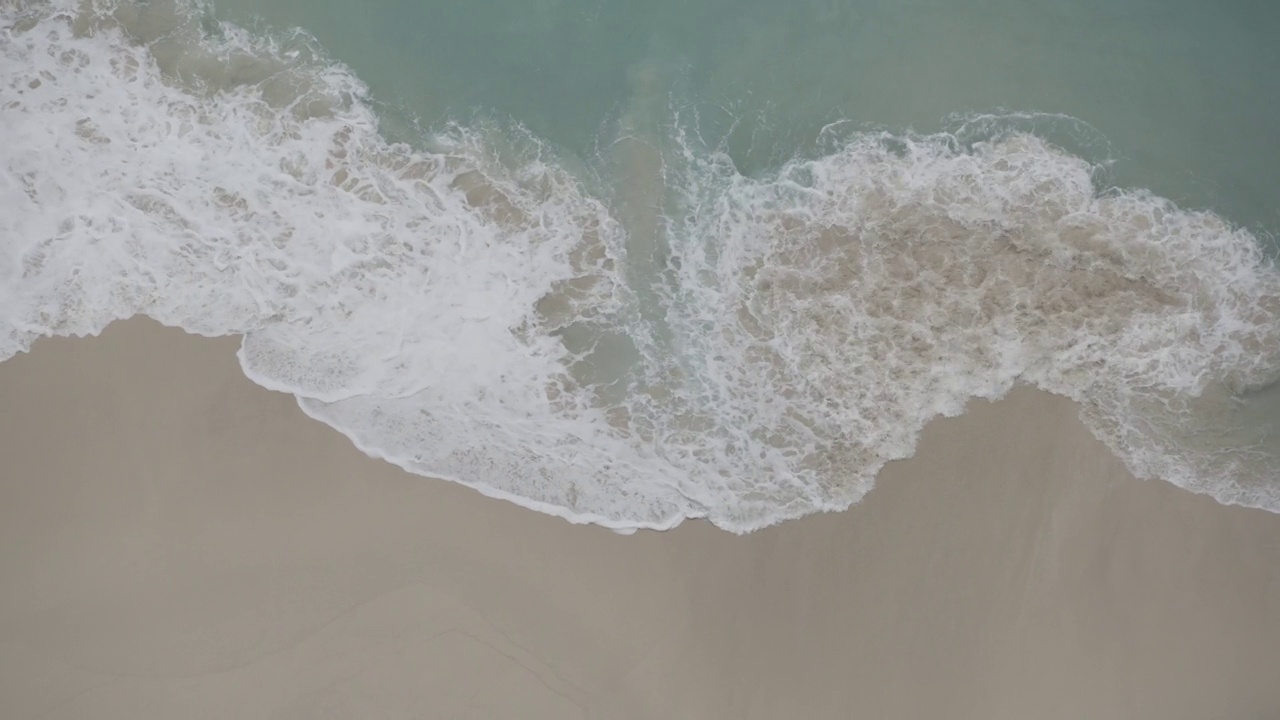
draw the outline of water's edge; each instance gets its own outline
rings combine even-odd
[[[417,146],[388,142],[364,84],[305,35],[260,36],[170,3],[73,3],[60,0],[1,10],[0,130],[15,141],[1,154],[0,201],[15,212],[0,221],[0,359],[25,350],[40,336],[96,334],[114,320],[142,314],[199,335],[243,337],[238,356],[244,374],[262,387],[294,394],[303,412],[345,434],[361,451],[419,475],[447,479],[541,512],[617,530],[666,529],[692,517],[741,533],[816,512],[844,510],[867,494],[885,463],[911,456],[925,424],[1023,384],[1072,399],[1089,429],[1140,477],[1158,477],[1226,503],[1280,511],[1280,402],[1270,390],[1280,379],[1280,276],[1254,236],[1211,212],[1186,210],[1146,191],[1100,187],[1107,161],[1064,150],[1085,126],[1069,117],[1011,113],[968,117],[934,135],[828,127],[814,151],[760,174],[742,175],[725,150],[697,135],[697,119],[670,102],[662,67],[641,63],[631,74],[630,95],[596,156],[576,164],[519,126],[450,126]]]

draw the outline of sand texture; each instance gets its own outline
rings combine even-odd
[[[846,513],[810,517],[739,538],[702,522],[627,537],[545,516],[452,484],[413,476],[363,455],[335,431],[302,415],[292,397],[260,389],[239,374],[235,338],[207,339],[138,319],[113,325],[99,338],[45,340],[0,369],[0,718],[27,718],[368,718],[689,719],[974,718],[1209,719],[1280,717],[1280,516],[1216,504],[1158,481],[1137,481],[1082,427],[1070,402],[1028,390],[929,426],[915,457],[889,466],[866,501]]]

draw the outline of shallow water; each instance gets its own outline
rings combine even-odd
[[[632,77],[639,68],[660,74],[661,88],[676,106],[698,109],[706,139],[713,145],[729,134],[729,151],[747,174],[790,158],[831,121],[929,133],[946,128],[952,115],[1009,111],[1068,115],[1090,125],[1085,141],[1090,160],[1116,159],[1112,180],[1125,187],[1145,187],[1184,206],[1209,207],[1245,225],[1280,228],[1280,124],[1280,85],[1270,80],[1280,72],[1280,8],[1273,3],[1244,0],[1084,0],[1068,3],[1039,0],[897,0],[813,0],[783,3],[760,0],[544,0],[493,0],[461,4],[437,1],[372,0],[368,3],[220,0],[218,14],[237,21],[305,28],[372,87],[375,96],[431,123],[447,117],[469,119],[478,111],[516,120],[562,149],[590,155],[633,93]]]
[[[1159,477],[1228,502],[1279,510],[1280,275],[1267,259],[1280,179],[1273,115],[1280,52],[1268,42],[1280,13],[1263,4],[1047,3],[584,3],[223,3],[210,7],[132,2],[3,6],[2,117],[6,138],[0,198],[15,211],[0,222],[0,358],[22,350],[38,335],[96,332],[112,319],[143,313],[203,334],[246,333],[240,361],[257,383],[296,394],[302,407],[372,453],[423,475],[451,478],[541,511],[618,528],[663,527],[697,516],[738,532],[860,500],[885,461],[910,455],[924,422],[1025,382],[1075,399],[1088,425],[1142,477]]]

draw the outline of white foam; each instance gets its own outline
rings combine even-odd
[[[112,320],[142,313],[204,335],[243,333],[242,366],[257,383],[296,394],[304,411],[342,431],[365,451],[423,475],[452,479],[536,510],[625,532],[701,517],[740,532],[816,511],[842,509],[864,496],[885,461],[910,455],[924,422],[1025,381],[1080,401],[1086,422],[1142,476],[1159,476],[1222,500],[1280,510],[1270,436],[1197,443],[1210,419],[1235,418],[1236,397],[1280,377],[1280,276],[1264,262],[1255,239],[1209,213],[1188,212],[1143,192],[1095,193],[1091,165],[1027,134],[984,131],[986,141],[967,146],[959,136],[854,135],[819,160],[795,161],[767,178],[742,178],[726,158],[683,137],[638,128],[653,111],[652,97],[639,97],[606,164],[615,182],[609,203],[591,197],[546,149],[520,133],[454,127],[422,151],[384,141],[359,81],[300,34],[268,40],[223,24],[212,36],[185,5],[52,2],[0,9],[0,136],[0,308],[0,360],[25,349],[39,335],[97,333]]]
[[[717,361],[702,366],[725,424],[794,450],[813,438],[801,467],[818,467],[802,484],[820,486],[854,468],[879,468],[886,459],[910,455],[924,422],[939,414],[957,414],[971,397],[999,398],[1016,382],[1029,383],[1079,401],[1093,430],[1143,476],[1164,478],[1233,503],[1280,509],[1276,454],[1259,463],[1259,453],[1280,451],[1274,436],[1257,438],[1257,445],[1232,447],[1226,459],[1197,445],[1193,436],[1213,426],[1201,399],[1226,387],[1230,396],[1280,378],[1280,276],[1264,261],[1255,238],[1209,213],[1185,211],[1145,192],[1095,193],[1092,166],[1029,135],[1013,134],[962,150],[955,135],[920,137],[863,134],[821,159],[792,163],[775,176],[760,180],[737,176],[727,158],[693,158],[685,190],[691,212],[678,218],[671,234],[679,269],[672,315],[677,334]]]

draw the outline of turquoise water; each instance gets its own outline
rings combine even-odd
[[[634,94],[634,72],[655,71],[673,106],[697,110],[708,142],[723,141],[746,174],[790,158],[830,122],[934,132],[948,126],[953,115],[1007,111],[1068,115],[1091,127],[1082,140],[1095,158],[1116,160],[1111,182],[1148,188],[1183,205],[1212,208],[1240,224],[1280,229],[1280,82],[1280,6],[1269,2],[1184,0],[959,0],[826,0],[790,2],[751,0],[601,0],[452,2],[375,0],[366,3],[220,0],[219,15],[241,22],[305,28],[372,87],[375,97],[404,108],[430,126],[447,118],[469,120],[479,113],[515,120],[567,152],[590,155]]]
[[[1280,166],[1277,124],[1280,11],[1265,3],[1137,2],[587,2],[367,3],[144,0],[0,4],[0,202],[0,360],[42,336],[96,333],[112,320],[142,313],[202,335],[242,334],[241,367],[258,384],[297,395],[300,407],[368,452],[423,476],[446,478],[542,512],[619,529],[666,528],[695,516],[739,532],[860,501],[886,461],[911,455],[924,423],[1025,383],[1074,399],[1088,427],[1141,477],[1162,479],[1226,502],[1280,511],[1280,274],[1273,264]]]

